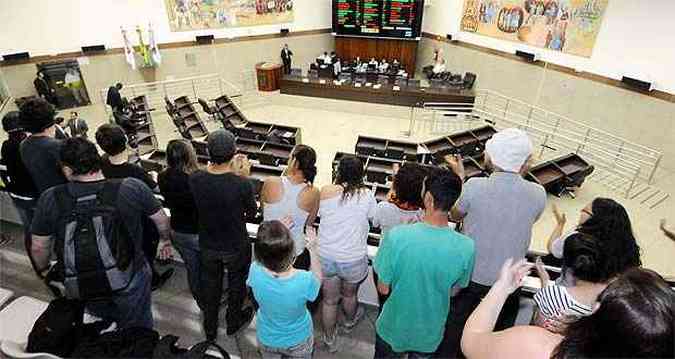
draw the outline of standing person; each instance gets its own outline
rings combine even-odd
[[[70,132],[70,137],[82,137],[86,139],[88,138],[88,132],[89,128],[85,120],[80,117],[78,112],[72,111],[69,119],[67,123],[67,126]]]
[[[123,87],[122,83],[118,83],[113,86],[109,87],[107,95],[106,104],[110,106],[114,114],[123,112],[124,104],[120,91]]]
[[[255,259],[250,268],[248,283],[259,306],[257,313],[257,338],[263,358],[311,358],[314,346],[313,323],[311,315],[307,307],[307,303],[315,300],[319,293],[322,274],[317,251],[316,230],[312,227],[307,228],[308,249],[311,257],[311,272],[292,268],[295,257],[295,245],[290,232],[281,221],[263,222],[259,228],[254,247]]]
[[[43,99],[53,105],[56,105],[54,94],[55,91],[51,88],[45,78],[44,71],[38,71],[35,79],[33,83],[37,93],[39,97]]]
[[[58,140],[64,140],[70,137],[67,132],[66,132],[62,126],[65,120],[64,118],[59,116],[55,118],[55,138]]]
[[[129,163],[129,156],[127,152],[127,138],[123,129],[119,126],[111,124],[104,124],[98,128],[95,135],[96,141],[99,146],[105,153],[102,159],[102,171],[106,178],[113,179],[135,178],[145,183],[152,191],[157,192],[158,188],[155,179],[140,166],[136,164]],[[159,244],[159,235],[152,224],[149,218],[143,218],[143,224],[144,234],[143,249],[152,272],[152,289],[156,290],[162,287],[170,278],[174,272],[174,268],[169,268],[163,273],[159,273],[156,268],[155,263],[156,256]]]
[[[25,103],[20,110],[20,123],[26,132],[32,134],[22,142],[20,146],[21,158],[40,194],[51,187],[68,182],[61,171],[59,154],[62,141],[55,139],[56,128],[55,123],[55,111],[53,106],[43,99],[33,99]]]
[[[8,139],[3,142],[1,149],[1,163],[7,167],[6,177],[3,176],[2,180],[5,184],[7,190],[16,208],[22,222],[24,229],[24,244],[34,270],[38,269],[32,259],[30,252],[30,245],[31,241],[30,230],[35,203],[39,195],[38,191],[28,171],[21,158],[20,149],[21,142],[28,136],[20,126],[20,113],[17,111],[10,111],[2,118],[2,124],[3,130],[8,134]]]
[[[319,215],[321,219],[319,231],[319,250],[324,278],[322,285],[323,300],[322,305],[322,317],[324,333],[324,342],[330,352],[336,352],[338,348],[338,331],[337,320],[340,298],[345,318],[343,328],[345,332],[350,332],[358,323],[364,314],[364,309],[358,305],[357,295],[359,287],[368,275],[367,240],[370,227],[369,220],[373,218],[376,206],[376,201],[372,192],[364,183],[364,167],[361,160],[353,156],[347,156],[339,162],[335,184],[324,186],[321,190]]]
[[[236,155],[235,136],[227,130],[218,130],[209,134],[207,139],[210,162],[206,169],[193,173],[189,179],[199,218],[199,242],[201,254],[201,264],[200,297],[204,308],[204,330],[208,341],[215,341],[217,337],[219,310],[223,288],[223,272],[227,267],[229,291],[226,317],[227,325],[227,335],[233,335],[249,326],[254,314],[252,308],[242,309],[247,296],[246,281],[251,261],[251,247],[246,226],[246,222],[255,218],[257,210],[253,186],[247,178],[250,174],[250,164],[244,155]]]
[[[189,176],[198,170],[198,166],[196,153],[190,142],[183,140],[171,140],[168,145],[166,152],[168,168],[159,174],[158,181],[160,191],[166,202],[166,206],[171,210],[171,224],[173,244],[178,251],[185,264],[189,288],[198,305],[203,308],[199,298],[200,292],[199,288],[200,258],[197,211],[189,184]]]
[[[141,217],[149,216],[162,236],[163,243],[169,244],[170,233],[169,220],[158,201],[146,185],[136,179],[106,180],[101,170],[102,161],[94,144],[82,138],[71,138],[66,141],[60,151],[61,165],[70,183],[54,187],[43,193],[38,202],[32,226],[32,253],[41,275],[47,271],[50,258],[54,253],[59,260],[56,268],[65,279],[66,297],[73,299],[81,299],[94,315],[115,321],[120,329],[135,327],[153,328],[153,322],[151,306],[150,271],[142,253],[142,232]],[[95,223],[102,223],[100,230],[94,231]],[[117,242],[116,251],[111,251],[109,246]],[[72,232],[67,228],[76,228]],[[167,247],[163,246],[163,254]]]
[[[466,182],[462,195],[452,211],[452,218],[457,221],[463,220],[463,233],[475,241],[476,259],[471,281],[468,287],[459,292],[452,302],[451,315],[446,325],[446,335],[439,349],[442,357],[456,357],[461,354],[460,341],[464,325],[468,317],[488,292],[499,276],[501,266],[507,258],[524,258],[530,245],[533,225],[539,218],[546,206],[546,192],[542,186],[525,180],[523,176],[528,170],[528,165],[532,152],[532,144],[526,133],[518,129],[506,129],[494,135],[486,144],[485,158],[486,166],[494,171],[488,178],[472,178]],[[519,291],[510,295],[503,308],[497,326],[498,331],[513,326],[519,309]],[[462,178],[464,171],[461,158],[455,159],[450,158],[449,163]]]
[[[399,357],[408,352],[408,357],[430,357],[436,350],[443,338],[446,318],[455,315],[449,309],[453,288],[465,288],[469,283],[474,262],[474,244],[471,239],[449,228],[448,213],[461,194],[462,180],[455,174],[448,171],[439,171],[431,174],[424,181],[423,191],[425,212],[423,222],[395,227],[388,233],[387,238],[380,246],[373,266],[379,275],[378,292],[390,295],[376,324],[375,358]]]
[[[312,185],[317,172],[316,163],[316,152],[311,147],[304,145],[296,145],[292,152],[285,175],[278,177],[269,177],[265,180],[261,192],[261,204],[263,208],[263,217],[265,221],[281,220],[289,216],[292,220],[289,228],[295,245],[295,259],[294,267],[298,269],[309,270],[310,262],[309,252],[305,247],[305,228],[313,224],[316,218],[319,209],[320,195],[320,190]]]
[[[283,73],[286,74],[290,74],[291,72],[292,62],[292,58],[294,55],[292,51],[289,48],[288,44],[284,44],[284,46],[281,52],[281,57],[283,65]]]
[[[372,225],[381,229],[380,246],[386,240],[389,232],[396,226],[404,224],[411,224],[421,221],[424,214],[423,208],[423,200],[421,196],[424,180],[428,173],[423,167],[416,163],[411,162],[407,162],[400,169],[394,167],[394,176],[391,190],[386,201],[378,202]],[[388,295],[378,292],[378,310],[381,312]],[[378,273],[373,269],[373,277],[375,286],[377,287],[378,281]]]

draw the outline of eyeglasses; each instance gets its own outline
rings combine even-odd
[[[581,210],[582,213],[584,213],[590,217],[594,216],[592,215],[594,214],[590,211],[584,208],[584,209]]]

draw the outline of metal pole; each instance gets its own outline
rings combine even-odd
[[[191,81],[194,97],[195,101],[196,101],[198,97],[197,98],[197,93],[195,84],[195,80],[194,79]]]
[[[663,157],[662,153],[657,159],[651,172],[649,177],[648,182],[649,184],[653,184],[655,175],[658,168]]]
[[[576,153],[578,155],[580,155],[581,151],[582,150],[584,149],[589,137],[591,131],[590,127],[586,132],[583,143],[578,146]]]

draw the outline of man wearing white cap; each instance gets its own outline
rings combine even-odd
[[[527,134],[522,130],[511,128],[498,132],[486,143],[485,158],[485,165],[494,172],[488,178],[474,178],[467,181],[461,197],[451,212],[454,220],[463,222],[463,233],[474,240],[476,252],[475,263],[471,281],[468,287],[460,291],[451,303],[450,315],[447,322],[445,338],[439,347],[441,357],[455,357],[461,353],[460,342],[465,322],[498,278],[501,267],[508,258],[521,259],[526,255],[530,245],[533,225],[539,218],[546,206],[546,193],[542,186],[525,180],[523,176],[529,169],[533,146]],[[519,290],[509,297],[501,311],[495,330],[500,330],[513,326],[519,309]],[[462,177],[464,171],[461,160],[449,159],[449,165]]]

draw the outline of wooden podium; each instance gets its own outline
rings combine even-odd
[[[266,62],[262,62],[255,65],[256,71],[259,91],[275,91],[280,89],[280,81],[282,77],[282,65],[278,64],[270,63]]]

